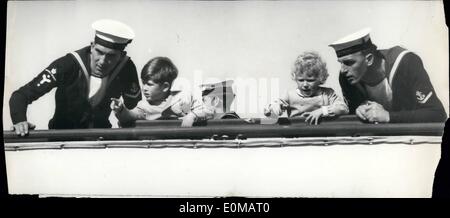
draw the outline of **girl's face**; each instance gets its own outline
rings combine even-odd
[[[297,75],[296,74],[295,80],[297,84],[298,89],[299,89],[301,94],[305,97],[312,97],[317,95],[318,90],[320,83],[320,82],[317,76],[311,75],[306,74],[308,73],[302,73]]]

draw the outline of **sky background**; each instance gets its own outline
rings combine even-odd
[[[118,19],[135,29],[136,37],[127,49],[139,72],[147,61],[156,56],[166,56],[172,59],[180,71],[175,87],[192,89],[203,82],[231,79],[236,81],[235,88],[238,95],[233,107],[242,117],[261,117],[263,107],[286,89],[296,87],[290,76],[291,66],[299,54],[307,50],[317,50],[327,63],[330,75],[325,85],[341,93],[337,80],[339,68],[334,51],[327,45],[340,38],[365,27],[372,27],[372,39],[381,49],[401,45],[418,54],[422,59],[438,95],[448,112],[448,41],[442,1],[285,1],[205,2],[189,1],[178,2],[130,1],[8,1],[3,127],[8,130],[11,126],[8,102],[12,92],[27,83],[57,58],[88,45],[95,38],[91,23],[102,18]],[[429,143],[414,145],[398,143],[405,136],[389,138],[397,143],[372,145],[303,146],[276,148],[228,149],[224,148],[206,149],[73,149],[6,152],[9,191],[13,193],[77,194],[124,194],[165,196],[174,195],[228,196],[233,195],[255,196],[330,197],[430,197],[434,173],[440,156],[440,144],[415,136],[415,140]],[[54,111],[54,90],[28,107],[28,118],[40,129],[45,129]]]
[[[338,82],[339,65],[334,52],[328,45],[339,38],[366,27],[372,28],[371,39],[380,49],[400,45],[418,54],[422,59],[438,95],[445,106],[448,115],[448,39],[442,1],[293,1],[199,2],[195,1],[177,2],[145,1],[17,1],[8,1],[7,36],[3,116],[3,127],[8,130],[12,124],[10,119],[8,102],[12,92],[28,82],[45,68],[54,60],[68,53],[88,45],[93,40],[94,32],[90,24],[96,20],[105,18],[116,19],[126,23],[134,29],[136,37],[126,50],[136,65],[139,73],[145,63],[153,57],[164,56],[171,58],[179,70],[179,76],[174,87],[194,90],[201,83],[231,79],[235,80],[235,90],[237,97],[232,107],[243,117],[261,117],[264,106],[289,88],[294,88],[295,84],[290,77],[291,68],[297,56],[303,51],[316,50],[327,63],[330,76],[324,86],[331,87],[340,94],[341,92]],[[54,111],[54,90],[28,107],[28,120],[36,124],[38,129],[45,129]]]

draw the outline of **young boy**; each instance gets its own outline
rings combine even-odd
[[[211,119],[214,115],[214,110],[206,105],[202,104],[201,100],[194,100],[190,94],[179,91],[171,91],[172,84],[178,74],[178,70],[169,58],[163,57],[156,57],[147,62],[143,68],[141,74],[141,79],[143,83],[143,92],[145,99],[140,101],[136,107],[130,110],[124,106],[120,100],[112,98],[111,107],[119,121],[122,123],[126,123],[137,120],[177,119],[181,117],[182,121],[181,127],[191,127],[195,121],[205,119]]]
[[[326,67],[326,63],[322,61],[321,57],[315,52],[309,51],[301,54],[297,59],[295,63],[291,74],[292,78],[297,84],[297,88],[292,90],[288,90],[286,94],[281,98],[275,101],[263,110],[266,116],[279,116],[286,110],[289,117],[294,117],[298,116],[305,117],[305,122],[313,123],[317,125],[321,117],[325,117],[336,116],[349,113],[348,107],[342,98],[336,95],[333,89],[319,86],[326,81],[328,74]]]

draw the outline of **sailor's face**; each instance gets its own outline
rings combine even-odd
[[[166,83],[160,84],[161,83],[156,83],[150,79],[143,84],[143,93],[146,99],[149,103],[153,103],[158,102],[162,100],[166,97],[168,89]]]
[[[300,91],[301,94],[306,97],[312,97],[317,95],[318,87],[319,89],[320,82],[317,76],[306,73],[299,73],[295,78],[295,82],[297,83],[297,87]]]
[[[364,56],[362,52],[356,52],[358,53],[351,54],[338,58],[338,62],[342,63],[341,64],[340,73],[347,79],[350,84],[358,84],[367,72],[368,70],[368,66],[366,60],[366,56]]]
[[[122,51],[114,49],[108,48],[97,43],[92,43],[91,46],[91,68],[96,75],[104,76],[108,75],[117,64],[120,60],[122,56]]]

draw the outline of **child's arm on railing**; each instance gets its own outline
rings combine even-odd
[[[335,116],[344,115],[349,113],[349,109],[346,103],[342,97],[337,95],[332,89],[330,93],[328,93],[329,105],[325,107],[328,113],[328,116]]]
[[[119,122],[124,123],[141,119],[145,119],[145,114],[142,113],[137,107],[134,109],[130,110],[123,104],[122,100],[114,98],[111,98],[111,103],[110,108],[114,111],[115,115],[119,121]]]
[[[211,119],[214,117],[215,111],[215,107],[204,104],[202,100],[200,99],[196,99],[193,97],[191,95],[189,99],[190,109],[188,112],[184,117],[183,115],[181,126],[184,127],[191,127],[195,121],[206,120]]]
[[[311,123],[309,124],[313,124],[317,125],[322,117],[332,117],[341,115],[348,114],[349,110],[347,105],[343,99],[335,93],[332,89],[329,88],[324,91],[323,97],[326,98],[326,102],[328,102],[328,105],[324,105],[320,108],[310,112],[305,112],[301,117],[305,117],[305,121]]]
[[[269,116],[281,116],[289,107],[289,96],[287,91],[284,96],[280,98],[275,100],[270,104],[266,107],[264,109],[264,115],[268,117]]]

